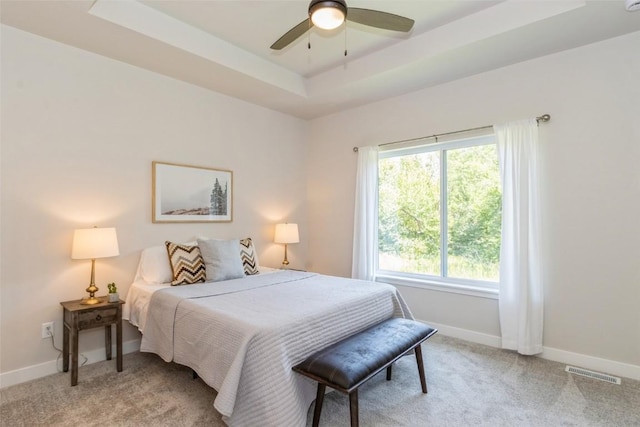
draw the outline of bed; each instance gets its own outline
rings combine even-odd
[[[229,426],[305,426],[309,406],[315,398],[316,386],[314,382],[291,371],[292,367],[316,351],[388,318],[395,317],[413,318],[399,292],[391,285],[289,270],[275,270],[258,266],[259,274],[234,279],[180,286],[173,286],[157,277],[149,280],[149,269],[143,252],[136,277],[129,290],[123,316],[142,332],[141,351],[157,353],[164,361],[178,363],[192,368],[206,384],[218,391],[214,405]]]

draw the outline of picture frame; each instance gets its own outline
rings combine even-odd
[[[153,161],[152,166],[152,223],[232,222],[233,217],[233,172],[229,170]]]

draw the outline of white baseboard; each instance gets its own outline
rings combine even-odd
[[[537,356],[545,359],[588,369],[611,375],[619,376],[636,380],[640,380],[640,366],[609,360],[548,347],[544,347],[543,353]],[[0,388],[6,387],[54,374],[58,372],[57,360],[47,362],[0,374]],[[438,329],[440,334],[464,340],[497,348],[501,348],[501,337],[432,322],[424,321],[426,323]],[[97,349],[83,354],[88,358],[86,365],[105,360],[104,349]],[[140,339],[123,343],[123,354],[139,351],[140,345]],[[114,345],[112,352],[115,356],[116,349]]]
[[[62,363],[62,358],[60,358],[60,367],[58,367],[58,359],[0,374],[0,388],[3,388],[58,373]],[[85,365],[95,363],[106,359],[104,348],[100,348],[88,352],[82,353],[88,359]],[[140,339],[129,341],[123,343],[123,354],[139,351],[140,347]],[[112,346],[112,357],[115,358],[116,352],[116,346]],[[81,364],[84,359],[80,356],[79,361]]]
[[[500,337],[468,330],[437,323],[426,321],[424,323],[436,328],[440,334],[476,343],[498,348],[501,348],[501,339]]]
[[[624,377],[635,380],[640,380],[640,366],[615,361],[586,355],[553,348],[544,346],[543,353],[537,356],[545,359],[588,369],[606,374]],[[497,348],[501,348],[501,337],[477,332],[431,322],[425,321],[429,325],[438,329],[440,334],[472,342]]]
[[[601,373],[629,378],[629,379],[640,380],[640,366],[600,358],[548,347],[544,347],[543,352],[540,357],[550,360],[596,371]]]

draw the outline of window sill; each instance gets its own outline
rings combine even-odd
[[[429,280],[404,277],[386,274],[377,274],[374,281],[396,285],[412,287],[436,291],[454,293],[477,297],[492,299],[498,299],[499,290],[495,289],[465,284],[440,282],[435,280]]]

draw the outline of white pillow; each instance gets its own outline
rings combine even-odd
[[[198,239],[198,244],[203,259],[204,259],[206,270],[206,282],[226,280],[245,277],[244,269],[240,255],[239,245],[239,239],[229,240],[208,240]]]
[[[154,246],[145,249],[142,251],[140,261],[140,273],[145,282],[152,284],[157,284],[170,283],[173,279],[173,275],[166,247],[164,246]]]

